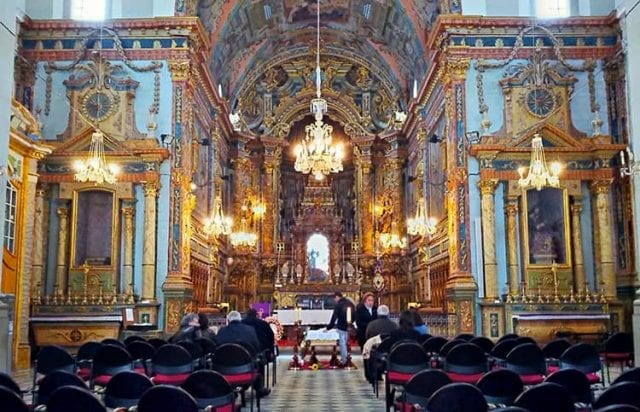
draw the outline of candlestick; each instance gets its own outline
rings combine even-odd
[[[347,323],[351,323],[352,322],[352,318],[351,307],[349,306],[348,305],[346,313],[346,317]]]
[[[620,151],[620,155],[621,165],[624,166],[625,166],[625,156],[624,151]]]

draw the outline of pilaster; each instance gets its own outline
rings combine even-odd
[[[363,253],[371,255],[374,253],[374,218],[372,174],[373,170],[372,163],[372,151],[373,139],[355,141],[354,157],[356,170],[355,189],[357,204],[356,213],[358,214],[357,221],[361,223],[358,236],[359,237]]]
[[[276,143],[265,143],[264,175],[263,186],[263,201],[266,207],[262,222],[263,228],[262,239],[263,251],[268,254],[275,253],[275,240],[277,236],[279,224],[279,213],[280,209],[279,205],[280,179],[280,167],[282,156],[282,148]]]
[[[68,267],[67,267],[69,248],[69,204],[65,201],[56,210],[59,220],[58,244],[56,266],[56,279],[55,284],[57,288],[58,292],[67,290],[67,281]]]
[[[135,210],[134,206],[127,202],[122,208],[122,212],[124,219],[123,236],[124,240],[123,261],[123,275],[125,290],[131,285],[133,284],[133,261],[134,239],[134,232],[133,234],[134,226],[134,218]]]
[[[31,273],[32,273],[32,288],[40,287],[39,293],[44,292],[45,278],[45,273],[44,268],[45,264],[46,236],[47,231],[45,230],[46,222],[48,221],[46,213],[45,200],[48,188],[47,184],[39,183],[36,188],[34,207],[34,221],[33,250],[32,255],[33,257]]]
[[[570,208],[571,214],[571,226],[573,250],[573,257],[574,279],[573,286],[576,291],[584,291],[586,286],[586,281],[582,248],[581,215],[583,208],[580,200],[574,198],[573,203]]]
[[[484,277],[485,293],[485,299],[488,301],[494,301],[499,298],[499,289],[497,271],[496,246],[495,229],[495,206],[494,195],[497,184],[497,180],[481,180],[479,184],[481,195],[482,224],[483,246]]]
[[[508,268],[509,290],[509,295],[516,295],[519,290],[519,270],[518,251],[517,247],[518,243],[518,234],[517,225],[519,214],[518,198],[509,198],[505,207],[507,222],[507,250]]]
[[[605,294],[609,299],[614,299],[617,297],[615,272],[615,265],[613,252],[612,235],[612,226],[610,212],[611,212],[610,189],[612,181],[610,179],[594,180],[591,185],[591,190],[595,197],[595,207],[596,213],[595,229],[598,233],[596,246],[599,252],[600,266],[600,282],[603,288],[600,292]],[[600,290],[600,284],[596,287]]]

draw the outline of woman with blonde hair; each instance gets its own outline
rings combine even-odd
[[[367,325],[373,320],[377,318],[377,308],[375,305],[375,298],[374,293],[368,292],[363,295],[360,303],[356,306],[355,320],[357,331],[357,337],[360,348],[362,349],[366,341],[366,333]]]

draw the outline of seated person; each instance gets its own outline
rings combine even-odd
[[[197,338],[201,337],[201,333],[199,319],[198,315],[195,313],[186,313],[181,320],[179,329],[174,335],[169,338],[169,343],[176,343],[182,341],[189,341],[193,342]]]
[[[260,352],[273,354],[273,350],[275,342],[275,339],[273,331],[267,322],[259,318],[255,309],[252,308],[247,311],[245,318],[242,322],[244,324],[250,326],[255,330],[260,346]],[[271,358],[266,360],[271,360]]]
[[[375,336],[380,335],[389,335],[390,333],[398,328],[398,324],[393,321],[389,318],[389,309],[387,305],[380,305],[377,310],[377,314],[378,318],[370,322],[367,326],[365,335],[367,340],[368,340]]]
[[[414,316],[412,312],[407,310],[401,313],[399,324],[399,328],[393,331],[389,334],[389,338],[395,343],[404,340],[412,340],[417,341],[421,336],[414,328]]]

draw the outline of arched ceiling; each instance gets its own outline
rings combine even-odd
[[[359,123],[370,132],[374,133],[387,126],[391,112],[404,108],[413,81],[423,79],[427,69],[425,50],[426,35],[438,13],[439,0],[199,0],[199,15],[212,36],[213,51],[210,66],[214,80],[220,84],[234,111],[239,111],[252,131],[266,134],[272,125],[264,124],[265,119],[273,121],[270,107],[276,108],[284,99],[290,104],[308,105],[308,101],[299,101],[294,98],[312,82],[315,60],[316,10],[319,2],[321,17],[321,65],[323,73],[323,86],[346,97],[345,105],[354,104],[361,107]],[[368,98],[372,101],[370,108],[363,105]]]

